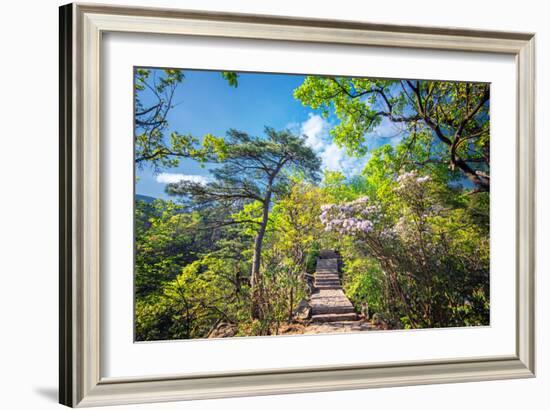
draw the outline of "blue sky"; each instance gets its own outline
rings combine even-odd
[[[360,173],[369,157],[360,158],[350,157],[332,141],[329,132],[336,119],[331,117],[324,119],[316,111],[304,106],[293,97],[293,91],[305,80],[303,75],[252,73],[239,73],[238,88],[230,87],[218,71],[184,70],[185,78],[177,89],[173,101],[175,105],[167,117],[169,125],[166,135],[173,131],[177,131],[181,134],[189,133],[199,138],[208,133],[222,137],[231,127],[254,135],[262,135],[265,125],[278,129],[288,129],[307,136],[307,143],[321,157],[324,169],[339,170],[349,177]],[[183,178],[198,181],[207,181],[210,175],[208,169],[192,159],[183,159],[178,167],[163,170],[155,175],[150,168],[137,169],[136,193],[153,197],[168,198],[164,191],[166,183],[173,182]],[[384,123],[372,134],[367,136],[367,145],[371,148],[387,143],[397,143],[401,137],[393,124]],[[148,107],[147,96],[142,96],[143,106]]]

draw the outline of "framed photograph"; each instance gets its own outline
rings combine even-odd
[[[534,34],[530,34],[177,10],[70,4],[60,8],[60,403],[72,407],[534,377],[534,209],[535,132],[534,127]]]

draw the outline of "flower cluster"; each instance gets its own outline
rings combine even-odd
[[[369,233],[373,231],[375,215],[379,208],[375,205],[369,205],[369,197],[362,197],[354,201],[341,204],[329,204],[321,206],[321,210],[320,219],[324,226],[326,231],[332,231],[347,234]]]
[[[430,176],[419,176],[417,170],[412,170],[414,171],[407,172],[400,174],[397,178],[398,185],[398,189],[408,189],[414,186],[422,185],[430,180]]]
[[[386,240],[388,240],[395,239],[397,235],[397,232],[395,228],[393,227],[389,227],[381,230],[380,234],[380,238]]]

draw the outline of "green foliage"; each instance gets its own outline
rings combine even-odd
[[[321,250],[318,242],[313,242],[310,250],[307,252],[305,260],[305,269],[307,274],[313,275],[316,269],[317,259],[318,258],[320,254],[320,250]]]
[[[402,144],[415,160],[415,166],[443,164],[467,178],[482,191],[488,191],[490,179],[489,172],[489,105],[490,91],[489,84],[430,81],[390,80],[344,77],[329,77],[309,76],[294,92],[294,96],[305,105],[318,110],[325,116],[333,113],[339,120],[330,132],[337,144],[346,147],[349,153],[360,155],[367,153],[366,137],[385,121],[396,123],[406,128],[409,134],[407,144]]]
[[[182,266],[192,261],[200,248],[200,240],[194,235],[187,234],[199,224],[200,216],[195,213],[187,214],[179,213],[182,208],[171,202],[157,200],[152,204],[148,204],[143,201],[136,201],[136,240],[135,273],[135,292],[138,297],[158,292],[164,282],[171,280],[178,274]],[[179,249],[188,249],[185,254],[179,253]]]
[[[343,255],[346,261],[343,269],[344,273],[344,289],[346,294],[359,312],[365,304],[368,304],[369,312],[371,316],[375,313],[384,313],[388,301],[384,300],[384,274],[379,264],[376,259],[359,254],[347,253]]]
[[[390,81],[343,77],[330,77],[308,76],[300,87],[295,90],[294,94],[296,98],[312,108],[321,110],[322,115],[326,117],[333,111],[340,121],[330,132],[338,146],[345,146],[349,153],[364,154],[368,148],[365,144],[364,134],[380,124],[381,119],[373,105],[376,95],[376,90],[389,88],[394,82]],[[394,104],[403,105],[402,98]],[[366,99],[357,98],[368,95]]]
[[[366,301],[372,309],[381,313],[395,324],[401,321],[404,327],[438,327],[487,324],[489,320],[489,250],[488,227],[480,226],[473,220],[467,203],[461,200],[460,191],[412,171],[400,175],[391,185],[392,196],[379,196],[376,202],[348,202],[327,211],[333,214],[323,216],[328,228],[332,219],[337,217],[336,230],[329,228],[330,236],[339,241],[346,264],[346,284],[349,295],[356,305]],[[365,225],[358,224],[356,215],[362,215]],[[390,197],[392,202],[388,203],[383,199]],[[342,235],[349,237],[346,241],[342,241]],[[351,229],[355,225],[362,229]]]
[[[208,138],[204,145],[210,148],[213,155],[212,160],[222,165],[212,170],[214,181],[206,185],[185,181],[167,185],[167,192],[172,195],[192,197],[194,201],[204,203],[219,201],[229,203],[241,202],[245,203],[256,202],[262,202],[266,206],[270,206],[272,194],[283,194],[289,183],[292,173],[300,172],[309,179],[316,179],[320,165],[320,161],[312,150],[306,146],[304,137],[294,135],[287,131],[278,132],[266,126],[265,137],[255,137],[236,130],[229,130],[226,138],[222,140],[212,137]],[[266,203],[266,195],[269,194],[269,199]]]
[[[134,101],[135,105],[134,116],[134,132],[135,150],[134,154],[136,165],[141,168],[148,166],[157,171],[164,168],[173,168],[179,165],[181,158],[192,158],[203,163],[212,156],[220,153],[220,140],[210,134],[203,136],[202,140],[190,134],[182,134],[176,131],[169,131],[168,115],[174,107],[173,102],[177,89],[185,80],[184,70],[176,69],[153,70],[141,68],[136,68],[134,74]],[[221,74],[231,87],[238,87],[238,74],[233,72],[222,72]],[[152,101],[145,106],[144,100]]]
[[[237,87],[238,85],[238,74],[234,72],[222,72],[222,77],[227,81],[229,85],[233,87]]]
[[[208,256],[187,265],[177,277],[164,285],[162,294],[155,296],[139,299],[136,308],[136,339],[142,340],[184,339],[202,337],[207,337],[221,319],[228,323],[236,323],[240,321],[240,313],[246,305],[246,289],[242,285],[239,275],[242,266],[228,264],[229,260],[213,256]]]

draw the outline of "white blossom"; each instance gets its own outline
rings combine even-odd
[[[333,231],[345,234],[366,234],[371,233],[374,229],[374,220],[378,219],[377,213],[380,211],[378,205],[369,205],[370,199],[365,196],[350,202],[339,204],[326,204],[321,206],[320,219],[324,226],[326,231]]]

